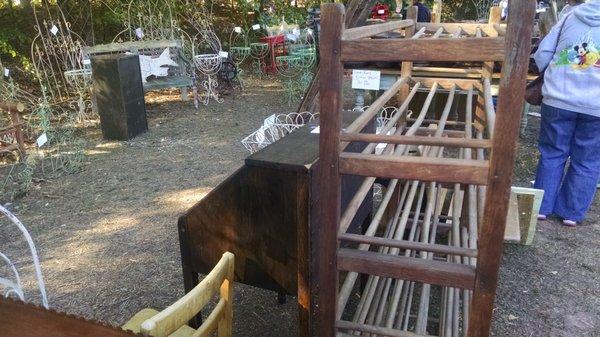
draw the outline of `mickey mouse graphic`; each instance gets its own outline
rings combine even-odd
[[[583,44],[573,46],[576,52],[577,52],[579,61],[578,65],[581,66],[585,65],[587,60],[587,56],[589,52],[588,47],[588,43],[581,43]]]

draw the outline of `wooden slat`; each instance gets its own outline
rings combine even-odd
[[[435,337],[430,335],[418,335],[411,332],[398,330],[376,326],[363,324],[357,324],[352,322],[340,320],[336,322],[336,327],[343,330],[358,331],[374,334],[378,336],[401,337]],[[343,336],[350,336],[354,337],[356,335],[347,335],[343,333],[338,333],[338,337]]]
[[[433,83],[437,83],[442,88],[448,90],[452,85],[456,85],[460,90],[468,90],[471,86],[480,91],[483,91],[483,87],[481,81],[478,79],[464,79],[448,78],[426,77],[412,77],[411,80],[415,82],[420,82],[426,87],[430,87]],[[420,68],[415,67],[414,70],[416,71]]]
[[[504,38],[467,38],[454,40],[450,43],[444,39],[401,39],[367,40],[343,41],[342,46],[341,59],[345,62],[364,62],[387,61],[395,62],[402,61],[461,61],[465,62],[490,61],[500,61],[504,59],[505,47]]]
[[[394,255],[384,254],[374,252],[343,248],[338,251],[338,266],[339,270],[399,279],[449,287],[455,287],[463,289],[473,289],[475,276],[475,267],[459,264],[442,262]]]
[[[342,141],[350,142],[355,141],[371,143],[397,144],[414,145],[442,146],[456,148],[482,148],[487,149],[491,148],[491,141],[489,140],[466,139],[456,138],[441,138],[435,137],[413,136],[391,135],[352,133],[342,133],[340,137]]]
[[[499,98],[490,166],[490,182],[486,192],[485,209],[479,235],[479,252],[477,264],[477,275],[468,326],[469,337],[485,337],[489,336],[500,264],[503,251],[502,241],[507,213],[511,182],[514,164],[516,143],[519,137],[519,122],[523,104],[527,73],[528,69],[535,8],[535,2],[511,0],[509,4],[511,11],[507,33],[506,47],[509,52],[503,65],[502,76],[500,83]]]
[[[436,31],[439,27],[443,27],[447,31],[451,31],[453,32],[460,28],[468,35],[475,35],[477,28],[479,28],[484,31],[488,35],[492,36],[493,27],[486,23],[425,23],[416,23],[417,30],[425,26],[428,31]]]
[[[383,107],[390,99],[396,95],[399,89],[403,84],[408,82],[410,80],[407,78],[399,78],[393,85],[380,96],[350,125],[345,129],[349,132],[356,132],[361,130],[380,112]]]
[[[452,130],[445,130],[442,134],[443,137],[460,138],[464,138],[464,131]],[[423,127],[421,128],[420,128],[416,131],[415,135],[420,136],[426,136],[435,134],[436,130]]]
[[[448,158],[440,159],[436,158],[401,156],[342,153],[339,159],[339,167],[340,173],[345,174],[373,177],[401,179],[425,181],[446,182],[480,185],[486,185],[488,176],[488,162],[483,160],[455,159]]]
[[[418,39],[423,35],[426,33],[426,28],[424,27],[420,29],[419,29],[416,33],[409,38],[413,39]]]
[[[339,3],[329,3],[322,5],[322,30],[320,40],[320,108],[319,162],[316,172],[316,183],[317,188],[315,199],[316,212],[314,222],[316,235],[312,235],[311,246],[318,249],[313,249],[310,258],[315,263],[311,271],[310,291],[312,295],[311,306],[309,311],[310,329],[310,335],[325,337],[335,337],[336,308],[338,283],[337,262],[337,233],[340,220],[341,206],[341,179],[338,168],[340,145],[339,137],[342,123],[342,101],[343,65],[340,58],[341,40],[344,29],[344,6]]]
[[[338,235],[339,240],[343,241],[359,243],[364,243],[377,246],[392,247],[403,249],[436,253],[442,254],[463,256],[472,257],[476,257],[478,252],[474,249],[470,249],[444,245],[423,243],[419,242],[399,240],[361,235],[355,234],[346,233]]]
[[[342,39],[345,40],[352,40],[370,37],[383,33],[387,32],[406,28],[414,25],[414,20],[402,20],[400,21],[393,21],[385,23],[379,24],[346,29],[343,34]]]

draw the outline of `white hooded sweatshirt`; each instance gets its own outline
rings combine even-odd
[[[600,117],[600,0],[592,0],[584,4],[579,5],[557,23],[543,40],[534,56],[539,69],[546,69],[544,84],[542,91],[544,104],[571,111]]]

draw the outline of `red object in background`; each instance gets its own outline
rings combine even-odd
[[[374,19],[380,19],[386,21],[388,20],[389,14],[389,5],[385,4],[377,3],[373,8],[371,14],[371,18]]]
[[[277,72],[276,65],[276,56],[282,56],[287,54],[285,43],[285,37],[282,33],[282,35],[271,36],[263,37],[259,40],[263,43],[267,43],[269,47],[269,56],[264,58],[261,62],[262,62],[262,71],[265,73],[273,74]]]

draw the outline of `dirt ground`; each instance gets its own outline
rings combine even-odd
[[[81,172],[38,184],[29,194],[9,205],[28,228],[37,245],[51,306],[59,310],[106,322],[113,325],[120,325],[140,309],[147,307],[164,308],[183,294],[183,289],[176,224],[178,215],[194,204],[241,165],[248,154],[239,141],[257,128],[269,114],[295,111],[296,104],[288,105],[281,87],[273,81],[267,80],[250,84],[244,94],[226,98],[223,104],[212,103],[195,111],[190,102],[181,102],[176,94],[147,96],[149,132],[128,142],[104,142],[97,128],[90,130],[87,163]],[[585,224],[575,229],[564,228],[553,220],[540,223],[533,246],[506,245],[493,330],[493,336],[558,337],[600,336],[600,271],[599,224],[600,204],[596,201]],[[240,285],[236,288],[234,336],[288,337],[297,335],[296,308],[292,297],[280,306],[274,293]],[[535,143],[539,120],[530,116],[530,124],[521,140],[516,168],[516,184],[526,186],[533,176],[536,159]],[[23,268],[24,281],[32,298],[32,267]],[[3,252],[18,251],[23,243],[0,241]],[[19,264],[27,264],[24,258],[18,260]]]

